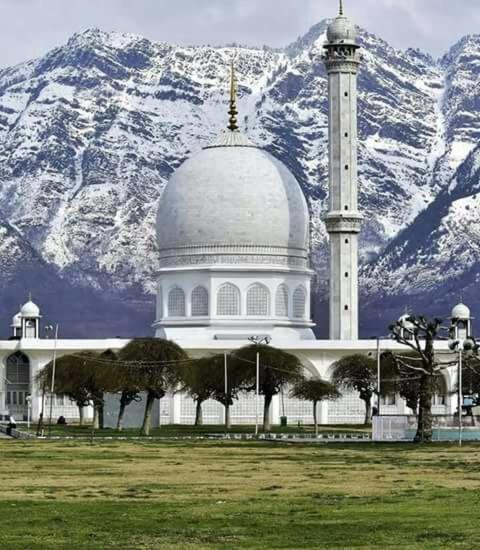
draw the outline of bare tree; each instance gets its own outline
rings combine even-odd
[[[412,379],[414,373],[419,384],[418,415],[417,432],[413,441],[422,443],[432,441],[432,398],[435,392],[439,375],[446,367],[457,365],[457,358],[450,355],[446,357],[435,353],[434,345],[435,341],[442,337],[442,332],[448,329],[442,325],[443,321],[437,318],[429,320],[424,316],[416,316],[412,315],[389,326],[395,340],[410,349],[412,353],[405,354],[389,352],[398,371],[404,375],[408,373]]]

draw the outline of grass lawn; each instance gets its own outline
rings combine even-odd
[[[190,441],[175,442],[141,441],[23,441],[1,440],[0,549],[67,548],[71,549],[142,548],[361,548],[474,548],[480,546],[479,510],[480,500],[480,445],[472,443],[459,448],[452,444],[435,444],[431,446],[358,444],[303,445],[278,443]]]

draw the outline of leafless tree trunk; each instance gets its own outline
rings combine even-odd
[[[319,431],[318,429],[317,410],[317,406],[318,402],[314,400],[313,403],[313,413],[314,423],[315,437],[318,438]]]
[[[203,424],[203,417],[202,404],[202,400],[198,399],[197,398],[196,405],[196,406],[195,426],[202,426]]]
[[[414,441],[422,443],[431,441],[433,433],[432,426],[432,410],[431,412],[433,391],[432,384],[432,378],[429,374],[424,374],[421,379],[418,421],[417,430]]]
[[[370,399],[366,399],[364,400],[365,404],[365,419],[364,423],[367,425],[371,424],[372,415],[371,406],[371,401]]]
[[[148,392],[147,397],[144,416],[143,424],[141,430],[141,435],[149,436],[151,428],[151,419],[152,413],[155,397],[152,392]]]
[[[94,411],[93,424],[93,428],[94,430],[98,430],[99,428],[99,410],[98,405],[94,405]]]
[[[263,428],[264,432],[266,432],[270,431],[271,427],[270,414],[270,408],[272,400],[272,396],[270,395],[265,395],[264,398],[264,407],[263,424]]]
[[[117,420],[116,429],[118,431],[122,431],[123,429],[123,421],[126,408],[126,404],[121,399],[120,401],[120,405],[119,412]]]
[[[231,429],[231,416],[230,405],[231,404],[227,403],[225,405],[225,425],[226,429]]]

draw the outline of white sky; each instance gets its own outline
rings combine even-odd
[[[0,20],[2,24],[0,35],[0,66],[4,67],[42,55],[55,46],[63,44],[73,33],[90,28],[136,33],[153,40],[185,44],[223,44],[229,42],[237,42],[242,44],[280,46],[286,45],[305,33],[314,24],[325,18],[334,16],[338,10],[338,0],[0,0]],[[480,32],[480,0],[345,0],[346,11],[360,25],[399,48],[418,47],[437,56],[444,54],[462,35]]]

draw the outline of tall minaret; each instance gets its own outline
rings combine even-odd
[[[343,14],[343,2],[340,0],[340,14],[328,27],[324,58],[328,76],[329,114],[329,212],[326,218],[326,226],[330,239],[330,339],[354,340],[358,338],[358,236],[360,231],[362,216],[358,213],[357,192],[357,73],[360,60],[356,40],[355,25]]]

